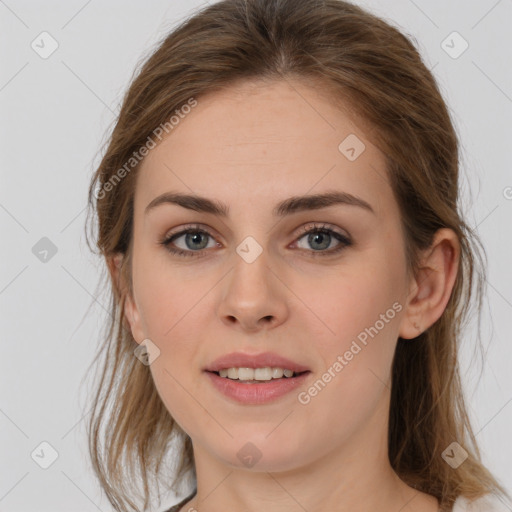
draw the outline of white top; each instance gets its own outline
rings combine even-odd
[[[471,502],[466,498],[459,496],[455,501],[452,512],[512,512],[512,508],[509,508],[508,506],[495,496],[491,495],[486,495],[472,502]]]
[[[472,502],[461,496],[457,498],[452,509],[452,512],[512,512],[512,505],[510,508],[495,496],[488,494]],[[180,502],[164,512],[178,512],[183,505],[195,495],[195,493],[187,497]]]

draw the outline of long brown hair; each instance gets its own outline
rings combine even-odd
[[[170,117],[192,101],[242,80],[276,80],[299,79],[328,94],[333,101],[350,106],[371,129],[374,141],[386,156],[388,176],[400,209],[410,273],[417,269],[419,251],[429,246],[437,229],[446,227],[456,231],[461,247],[459,270],[451,297],[441,318],[414,340],[399,339],[393,363],[388,445],[390,463],[401,479],[414,488],[437,497],[443,507],[449,507],[461,493],[471,499],[492,492],[506,496],[506,492],[483,465],[467,413],[457,362],[458,344],[473,302],[481,313],[485,266],[479,239],[461,217],[459,193],[459,144],[450,117],[435,80],[412,43],[399,30],[355,5],[338,0],[223,0],[198,12],[173,30],[138,70],[124,98],[117,122],[112,130],[104,156],[89,186],[89,206],[97,226],[96,245],[111,271],[115,255],[122,254],[121,281],[115,283],[110,272],[108,285],[111,292],[111,318],[93,364],[101,357],[102,361],[91,418],[87,426],[93,468],[112,505],[119,511],[139,510],[135,500],[144,498],[144,509],[150,502],[149,476],[158,477],[172,441],[179,447],[173,484],[177,486],[189,469],[195,477],[191,440],[172,418],[159,397],[148,367],[133,356],[137,345],[124,318],[124,298],[131,290],[131,253],[134,189],[139,159],[134,158],[155,134],[156,127],[169,125]],[[468,458],[455,470],[442,459],[442,452],[455,440],[468,452]],[[143,493],[137,492],[142,478]]]

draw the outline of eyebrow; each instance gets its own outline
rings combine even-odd
[[[293,196],[277,204],[273,211],[273,215],[280,217],[303,211],[314,210],[340,204],[360,207],[374,214],[375,212],[369,203],[358,197],[346,192],[336,191],[313,195]],[[187,209],[199,212],[208,213],[225,218],[229,216],[229,206],[221,202],[196,195],[168,192],[154,198],[145,209],[146,214],[158,206],[164,204],[175,204]]]

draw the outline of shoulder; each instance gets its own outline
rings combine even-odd
[[[460,495],[456,500],[453,507],[453,512],[510,512],[511,509],[500,499],[496,495],[487,494],[473,501]]]

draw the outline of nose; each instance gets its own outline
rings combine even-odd
[[[270,266],[265,249],[255,260],[249,263],[235,253],[234,258],[234,266],[224,281],[224,286],[218,309],[218,314],[222,322],[231,327],[235,327],[245,332],[256,332],[266,328],[274,328],[280,325],[285,321],[289,314],[287,302],[287,289],[275,265]]]

